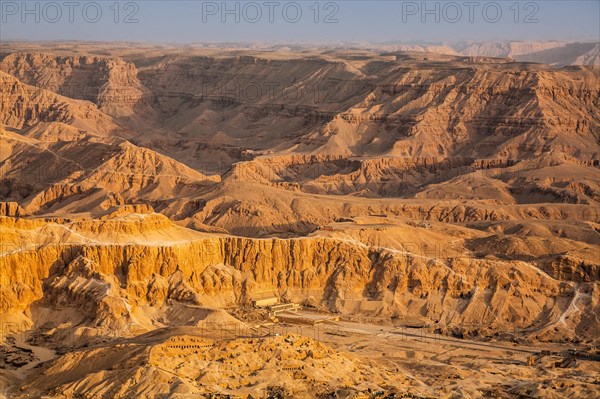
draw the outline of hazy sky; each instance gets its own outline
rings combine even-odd
[[[466,40],[600,40],[600,0],[566,1],[468,1],[313,1],[160,1],[154,0],[132,1],[9,1],[1,0],[0,40],[26,39],[31,40],[80,40],[111,41],[120,40],[187,43],[192,42],[359,42],[436,42]]]

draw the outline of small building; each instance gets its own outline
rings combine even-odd
[[[274,305],[270,307],[271,313],[274,316],[281,312],[288,311],[296,311],[300,309],[301,308],[300,304],[291,302],[292,303],[286,303],[282,304]]]
[[[279,302],[279,298],[277,297],[269,297],[265,298],[257,299],[253,300],[253,304],[255,307],[264,308],[270,307],[278,304]]]

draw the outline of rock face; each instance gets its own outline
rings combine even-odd
[[[563,152],[567,149],[565,131],[577,132],[577,138],[569,137],[569,142],[584,141],[595,149],[599,120],[593,111],[598,105],[597,77],[591,72],[552,71],[537,67],[520,69],[511,64],[485,64],[444,59],[436,63],[404,55],[395,62],[375,62],[359,69],[349,61],[327,62],[317,60],[217,59],[212,58],[175,60],[144,67],[139,75],[156,97],[157,112],[168,113],[184,104],[190,109],[184,112],[190,116],[206,108],[231,116],[243,112],[249,120],[246,125],[251,131],[258,121],[276,120],[281,122],[281,132],[277,127],[261,134],[270,136],[255,145],[254,150],[267,150],[277,144],[301,152],[355,156],[392,156],[412,159],[430,157],[472,157],[481,159],[500,154],[502,159],[522,159],[545,148]],[[183,132],[196,131],[207,132],[207,126],[194,119],[187,126],[177,124],[192,118],[174,120],[175,128]],[[253,98],[243,94],[250,84],[261,88],[268,87],[268,82],[278,82],[275,89],[261,90]],[[304,127],[296,127],[297,132],[292,141],[284,130],[297,120],[302,120]],[[231,132],[235,129],[226,122],[218,125],[218,129]],[[293,88],[300,93],[289,100],[289,92]],[[581,155],[586,159],[593,156],[594,151]],[[294,80],[294,85],[284,86],[287,80]],[[243,76],[231,83],[230,76]],[[543,133],[544,140],[540,141],[534,138]],[[213,123],[207,114],[205,122]],[[584,146],[575,145],[582,151]]]
[[[145,307],[161,308],[173,302],[216,307],[238,306],[249,303],[254,296],[267,292],[295,301],[315,300],[328,309],[350,314],[356,312],[387,317],[418,314],[442,327],[450,322],[468,325],[475,329],[493,331],[505,328],[534,328],[540,334],[555,323],[571,301],[578,301],[578,309],[587,309],[572,314],[565,335],[574,330],[580,337],[594,339],[592,331],[597,327],[587,310],[598,309],[597,263],[581,270],[582,276],[576,279],[551,271],[551,267],[565,269],[562,261],[546,268],[550,276],[522,261],[496,261],[432,253],[425,256],[410,252],[401,253],[375,246],[323,237],[292,239],[254,239],[222,236],[175,244],[48,244],[34,249],[18,248],[3,255],[3,278],[1,312],[35,314],[34,307],[73,308],[100,327],[113,328],[135,321],[135,309]],[[125,235],[130,227],[137,226],[135,235],[143,233],[146,225],[156,231],[163,229],[150,220],[129,226],[116,224],[121,216],[112,212],[112,231]],[[73,224],[70,228],[100,237],[102,231],[89,222]],[[16,221],[18,229],[28,228],[23,222]],[[357,310],[369,303],[369,310]]]
[[[152,201],[158,198],[163,199],[168,193],[174,196],[184,192],[193,193],[200,187],[212,184],[219,180],[219,176],[206,176],[168,157],[146,148],[138,147],[123,139],[103,138],[86,132],[76,140],[48,140],[42,141],[32,138],[28,139],[0,128],[1,136],[6,153],[2,163],[2,181],[5,187],[1,195],[8,200],[18,201],[31,213],[40,213],[69,202],[70,211],[105,210],[113,206],[144,199]],[[44,126],[55,127],[60,131],[64,131],[62,126],[54,126],[54,122]]]
[[[4,202],[0,203],[0,216],[15,217],[17,217],[26,216],[27,214],[19,205],[18,203],[14,202]]]
[[[27,85],[22,83],[13,76],[0,71],[0,91],[2,98],[0,105],[0,123],[20,129],[34,126],[41,122],[61,122],[71,124],[78,127],[87,128],[99,132],[106,132],[117,128],[109,116],[98,111],[97,107],[90,102],[74,100],[57,94],[48,90]]]
[[[92,101],[104,111],[117,117],[127,113],[158,125],[165,117],[170,120],[169,129],[178,131],[195,145],[215,145],[214,141],[202,139],[198,134],[213,136],[215,131],[220,131],[228,145],[238,146],[240,141],[259,133],[264,137],[248,146],[255,150],[269,150],[276,146],[319,153],[362,156],[439,157],[457,156],[482,158],[501,154],[501,159],[520,159],[539,150],[551,148],[574,157],[566,142],[565,132],[577,133],[568,135],[569,145],[582,151],[596,140],[600,123],[594,111],[598,106],[597,76],[590,70],[552,70],[538,66],[522,67],[495,61],[489,64],[452,57],[425,59],[413,53],[400,53],[395,61],[380,58],[362,65],[343,58],[331,61],[318,58],[281,60],[256,57],[180,57],[155,61],[138,60],[139,69],[132,63],[117,58],[65,57],[42,54],[15,53],[6,57],[0,65],[1,69],[29,84],[72,97]],[[274,120],[281,122],[267,132],[256,131],[257,121]],[[152,137],[150,141],[166,150],[174,145],[163,137]],[[576,156],[587,160],[594,151]],[[232,118],[214,118],[215,112]],[[68,87],[76,87],[74,92],[64,93]],[[236,129],[242,123],[247,130]],[[543,140],[536,140],[541,132]]]
[[[73,99],[90,101],[107,113],[122,116],[131,115],[137,104],[142,102],[144,95],[144,89],[137,77],[137,71],[134,65],[119,58],[105,58],[85,56],[71,57],[67,56],[57,57],[41,53],[33,54],[29,53],[25,54],[14,53],[3,59],[0,68],[19,79],[31,85],[44,88],[48,90]]]
[[[225,181],[224,191],[233,191],[239,182],[310,194],[445,200],[488,200],[505,205],[553,202],[580,204],[597,203],[600,193],[597,176],[600,132],[598,76],[593,69],[579,68],[556,70],[541,66],[433,55],[426,57],[417,53],[374,55],[363,62],[342,54],[335,57],[288,58],[251,55],[237,56],[168,57],[150,60],[130,55],[130,61],[107,57],[68,56],[23,52],[9,55],[1,63],[0,68],[43,90],[35,89],[6,74],[4,123],[41,142],[30,145],[47,148],[43,158],[9,157],[12,166],[4,168],[8,177],[5,201],[22,201],[29,212],[98,210],[141,199],[175,220],[185,220],[188,226],[247,235],[245,222],[236,227],[221,213],[223,200],[210,206],[213,192],[201,187],[185,191],[188,180]],[[248,204],[239,196],[226,204],[247,208],[250,215],[266,211],[273,214],[273,224],[291,224],[294,231],[311,231],[310,224],[323,222],[309,214],[304,221],[290,221],[288,216],[263,201]],[[39,176],[38,180],[52,182],[52,186],[21,187],[13,176],[21,169]],[[55,175],[46,163],[50,153],[67,159],[73,176]],[[86,98],[94,103],[71,100],[50,91],[92,85],[95,91],[91,97],[80,91],[70,94],[75,98]],[[115,120],[123,127],[117,133],[130,141],[99,142],[89,134],[106,135]],[[118,96],[109,100],[102,95],[114,87],[133,95],[133,106]],[[100,155],[93,163],[75,160],[82,153]],[[185,192],[168,197],[164,194],[171,184]],[[107,203],[97,199],[105,193],[97,187],[107,190],[111,198]],[[159,173],[161,177],[156,190],[149,189]],[[75,180],[96,181],[92,186]],[[90,198],[75,204],[73,198]],[[200,173],[195,175],[186,166]]]

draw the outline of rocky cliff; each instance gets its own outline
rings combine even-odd
[[[0,64],[0,69],[28,84],[48,90],[73,99],[90,101],[109,114],[120,116],[126,116],[131,115],[136,107],[143,107],[142,103],[144,96],[149,95],[138,79],[137,70],[134,65],[119,58],[106,58],[94,56],[56,56],[40,53],[13,53],[4,58]]]
[[[360,242],[321,237],[294,239],[257,239],[217,236],[193,241],[168,244],[101,244],[97,243],[45,244],[33,249],[17,245],[2,255],[3,278],[1,312],[7,314],[24,312],[35,320],[35,308],[39,306],[59,309],[74,308],[96,326],[113,327],[136,321],[136,309],[150,306],[158,309],[175,302],[206,306],[226,307],[247,303],[255,296],[268,292],[295,301],[309,301],[341,313],[394,317],[417,314],[441,327],[451,329],[463,324],[484,332],[527,328],[543,337],[553,325],[559,329],[548,334],[593,339],[594,322],[590,312],[573,311],[569,304],[575,300],[582,309],[598,309],[600,296],[596,276],[599,265],[592,265],[588,275],[576,283],[554,279],[560,277],[555,271],[551,276],[523,261],[505,261],[429,254],[424,255],[365,245]],[[89,222],[68,227],[91,232]],[[569,322],[565,324],[557,320],[569,312]],[[28,229],[24,222],[16,221],[16,229]],[[113,231],[123,230],[126,225],[112,224]],[[155,232],[165,229],[154,225]]]
[[[11,75],[0,71],[0,90],[3,98],[0,104],[0,124],[20,129],[34,126],[40,122],[62,122],[93,131],[105,134],[117,128],[114,121],[108,116],[99,111],[95,105],[87,101],[75,100],[57,94],[48,90],[24,84]]]

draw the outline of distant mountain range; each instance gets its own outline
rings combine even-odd
[[[421,51],[452,55],[480,56],[506,58],[511,58],[517,61],[542,63],[554,66],[581,65],[589,65],[600,66],[600,42],[535,41],[511,41],[491,42],[456,42],[450,43],[386,45],[386,50],[406,51]]]

